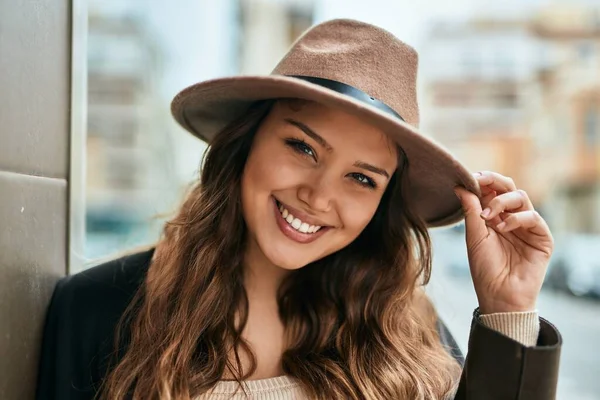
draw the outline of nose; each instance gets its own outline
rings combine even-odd
[[[311,210],[318,212],[327,212],[331,210],[334,199],[334,188],[332,183],[327,181],[326,177],[323,174],[319,176],[313,176],[309,183],[304,184],[299,187],[297,194],[298,198],[302,202]]]

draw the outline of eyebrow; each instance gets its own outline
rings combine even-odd
[[[386,170],[361,161],[358,161],[353,164],[356,167],[364,169],[374,173],[382,175],[389,179],[390,178],[388,173]]]
[[[292,125],[293,125],[302,130],[306,135],[310,137],[318,143],[323,147],[329,152],[333,151],[333,147],[321,136],[309,127],[301,122],[290,118],[285,118],[285,121]],[[389,179],[390,177],[387,171],[381,168],[372,165],[362,161],[356,161],[353,165],[356,167],[378,174],[383,176]]]
[[[286,118],[285,121],[292,125],[293,125],[302,130],[306,135],[310,137],[318,143],[328,151],[331,152],[333,149],[331,145],[321,136],[316,133],[316,132],[306,125],[301,122],[294,120],[290,118]]]

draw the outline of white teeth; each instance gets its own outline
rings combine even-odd
[[[279,209],[283,218],[287,221],[288,224],[300,232],[305,233],[314,233],[318,231],[321,227],[316,225],[310,225],[307,223],[303,222],[299,219],[294,217],[287,209],[285,209],[283,205],[279,205]]]
[[[309,226],[307,223],[302,223],[298,230],[301,232],[306,233],[308,232]]]
[[[292,221],[291,226],[298,230],[302,224],[302,222],[297,218],[296,218]]]

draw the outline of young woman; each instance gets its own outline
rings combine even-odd
[[[226,78],[200,83],[181,92],[172,103],[173,116],[187,129],[210,144],[198,184],[194,187],[154,248],[98,266],[60,281],[51,304],[46,327],[37,399],[452,399],[554,399],[561,339],[555,327],[537,316],[536,301],[553,247],[553,236],[524,191],[517,189],[511,179],[494,172],[470,173],[442,147],[421,134],[415,90],[417,58],[415,51],[381,28],[351,20],[333,20],[311,28],[295,44],[270,76]],[[431,247],[427,227],[455,224],[464,217],[471,274],[480,305],[474,314],[466,362],[423,291],[431,270]]]

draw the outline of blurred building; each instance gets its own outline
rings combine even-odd
[[[438,24],[431,31],[421,53],[421,95],[423,130],[444,143],[472,170],[492,169],[514,178],[518,186],[524,188],[557,232],[575,232],[600,233],[600,7],[587,6],[565,3],[545,6],[517,19],[490,19],[474,18],[465,23]]]
[[[270,73],[281,57],[285,54],[296,39],[307,29],[312,25],[315,4],[313,0],[239,0],[241,35],[239,44],[240,54],[240,74],[261,74]]]
[[[88,63],[88,96],[86,257],[93,258],[154,241],[158,237],[164,218],[156,218],[174,210],[187,185],[197,176],[204,146],[174,123],[169,112],[169,103],[173,95],[184,87],[202,80],[237,73],[268,73],[293,42],[312,22],[312,0],[229,0],[216,3],[205,0],[179,3],[186,11],[155,3],[150,9],[132,1],[107,0],[91,2],[89,9]],[[196,13],[196,17],[187,18],[189,12]]]
[[[161,70],[161,51],[155,44],[155,37],[145,28],[146,24],[137,15],[126,12],[106,12],[100,7],[91,7],[89,18],[88,57],[88,124],[87,147],[87,174],[86,257],[95,257],[150,240],[158,233],[154,216],[159,212],[165,212],[177,192],[173,180],[173,155],[169,138],[166,132],[166,122],[157,111],[164,106],[158,97],[157,83]]]
[[[547,198],[552,209],[553,223],[560,231],[590,233],[600,233],[600,6],[588,7],[565,3],[544,7],[531,21],[531,34],[541,43],[543,63],[531,85],[531,133],[534,143],[528,181],[540,197]],[[553,182],[549,185],[535,185],[534,182]]]
[[[420,93],[422,109],[422,130],[449,147],[472,171],[487,169],[497,170],[513,177],[517,182],[521,181],[531,141],[524,133],[527,117],[524,107],[524,89],[537,67],[537,45],[529,33],[526,19],[510,19],[506,20],[472,19],[466,23],[454,22],[436,24],[429,33],[420,53]]]

